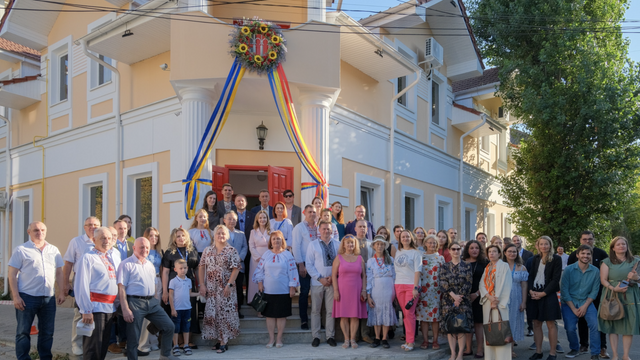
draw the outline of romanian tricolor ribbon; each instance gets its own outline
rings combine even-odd
[[[208,123],[186,178],[182,181],[185,186],[185,215],[187,219],[194,217],[199,198],[199,184],[211,185],[211,180],[200,178],[202,171],[214,144],[227,120],[240,82],[245,72],[245,68],[236,60],[233,64],[224,86],[222,93]],[[302,190],[315,189],[315,196],[320,196],[326,204],[328,192],[328,186],[322,173],[302,138],[288,82],[281,64],[279,64],[276,69],[268,74],[269,81],[278,112],[290,141],[304,169],[314,181],[302,183]]]

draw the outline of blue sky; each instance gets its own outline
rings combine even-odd
[[[626,14],[626,21],[637,21],[635,22],[627,22],[623,23],[623,28],[624,36],[628,37],[630,41],[629,55],[635,62],[640,63],[640,0],[629,0],[631,5]],[[382,11],[395,6],[403,2],[398,0],[343,0],[342,9],[355,19],[359,19],[371,15],[376,12]],[[333,7],[337,6],[338,0],[334,0]],[[360,11],[365,9],[367,12]],[[359,11],[350,11],[352,10],[361,10]]]

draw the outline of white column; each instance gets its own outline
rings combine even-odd
[[[183,140],[183,178],[185,178],[192,163],[208,122],[213,112],[213,108],[214,92],[208,89],[197,87],[188,87],[180,90],[179,93],[182,98]],[[207,179],[211,179],[211,170],[212,162],[211,157],[207,160],[200,177]],[[202,196],[211,188],[206,186],[200,185],[200,195]]]
[[[300,97],[302,105],[300,126],[303,138],[310,152],[327,181],[329,177],[329,123],[330,107],[332,100],[329,95],[318,93],[307,93]],[[302,208],[311,203],[316,191],[309,190],[303,190],[300,196]],[[308,173],[303,169],[301,172],[301,182],[311,182],[312,180]]]
[[[325,0],[307,0],[308,8],[308,17],[307,21],[315,20],[323,22],[326,22],[326,13]]]

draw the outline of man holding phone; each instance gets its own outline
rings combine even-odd
[[[577,254],[578,262],[568,266],[563,272],[561,282],[561,292],[562,312],[565,328],[570,345],[570,352],[565,355],[568,358],[573,358],[580,354],[580,346],[577,334],[576,335],[578,319],[585,318],[588,327],[591,339],[590,349],[591,359],[598,360],[601,350],[600,345],[600,335],[598,329],[598,322],[597,311],[593,303],[598,294],[600,286],[600,274],[598,269],[591,264],[593,249],[588,245],[582,245],[576,250]]]

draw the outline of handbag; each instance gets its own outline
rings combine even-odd
[[[491,308],[489,315],[490,320],[488,324],[483,324],[485,340],[487,346],[502,346],[513,342],[513,339],[509,321],[503,321],[501,315],[500,310]],[[498,311],[498,321],[494,321],[492,315],[494,310]]]
[[[263,312],[267,304],[267,302],[264,298],[264,293],[262,292],[258,292],[254,295],[253,299],[250,304],[257,312]]]
[[[640,280],[630,279],[629,282],[629,286],[638,286]],[[636,271],[637,268],[640,263],[640,262],[636,262],[635,266],[633,267],[632,271]]]
[[[445,322],[446,332],[450,334],[471,333],[471,325],[469,320],[467,316],[463,313],[459,312],[460,313],[451,313],[447,314],[446,320]]]
[[[599,317],[604,320],[611,321],[618,320],[624,318],[624,309],[622,304],[618,297],[618,293],[611,291],[613,290],[606,289],[603,298],[600,303],[599,310]],[[609,296],[606,296],[607,292],[610,292]]]

